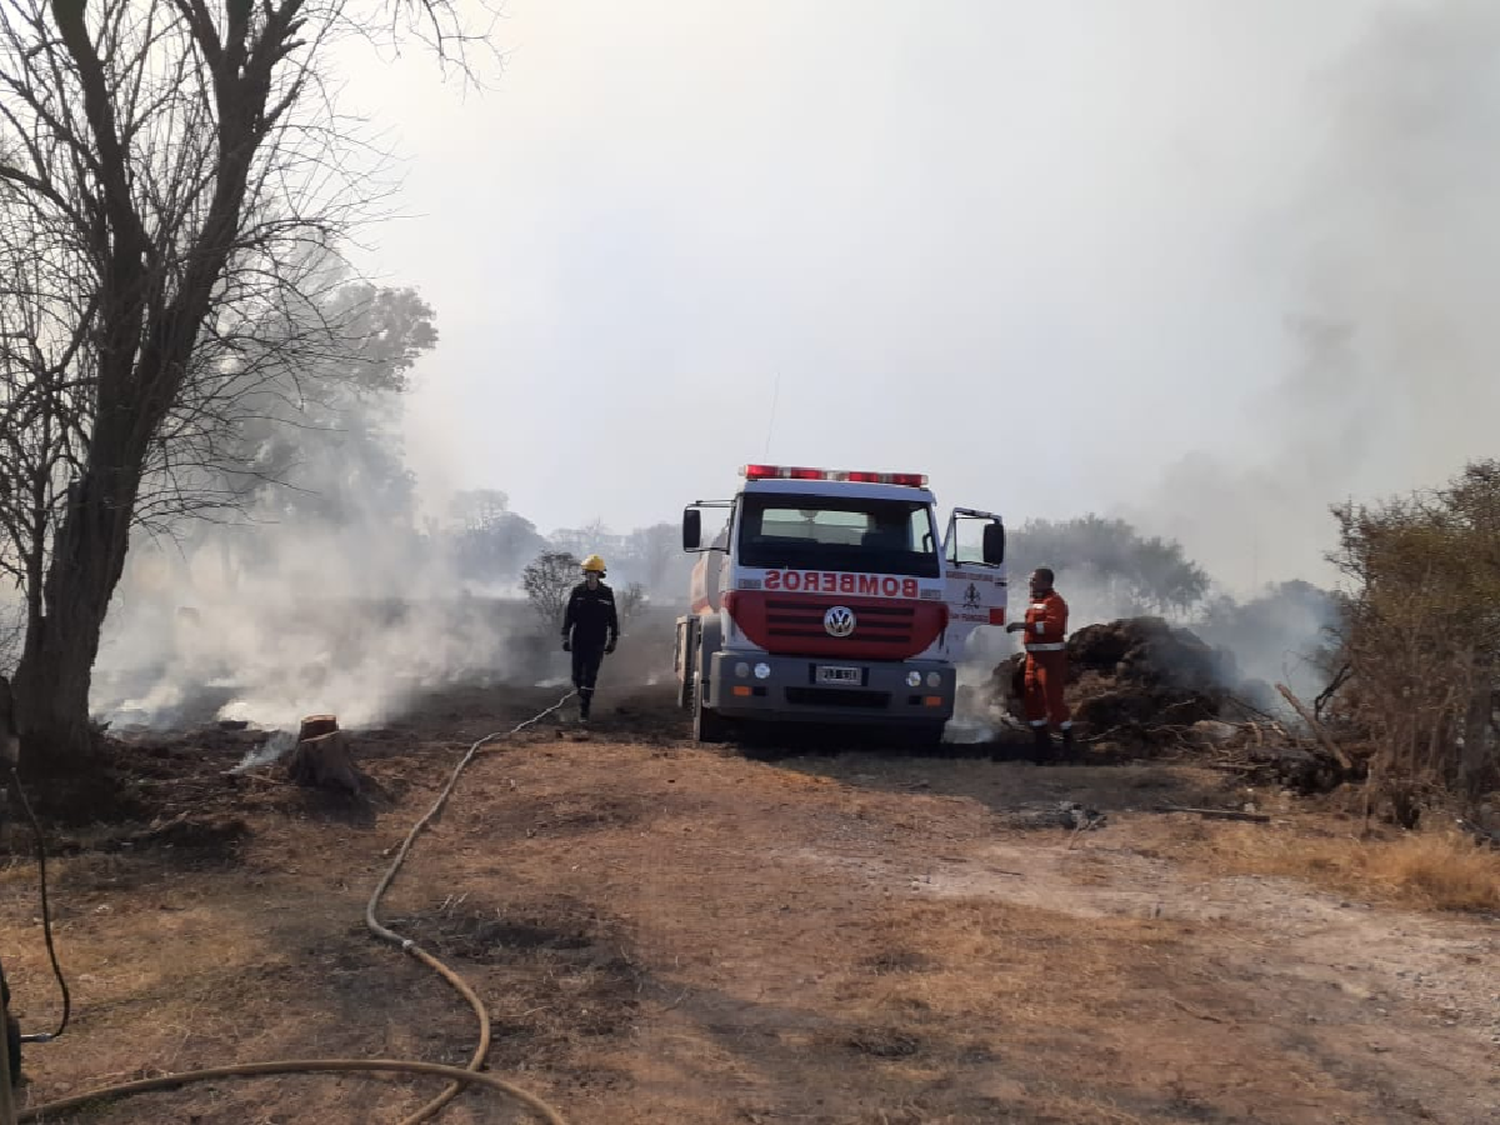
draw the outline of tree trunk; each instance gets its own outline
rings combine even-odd
[[[132,512],[140,482],[141,456],[117,455],[97,433],[87,472],[70,492],[70,503],[57,532],[45,585],[44,614],[30,622],[15,679],[17,721],[22,743],[22,760],[28,767],[50,773],[68,772],[89,762],[95,749],[89,710],[91,675],[107,610],[123,569]],[[97,469],[98,464],[138,467]]]

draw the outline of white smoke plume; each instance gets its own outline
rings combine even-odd
[[[507,677],[549,674],[552,664],[534,643],[538,623],[527,619],[527,606],[489,597],[506,586],[502,563],[460,550],[471,543],[449,521],[422,513],[404,457],[402,403],[412,365],[437,342],[431,312],[413,293],[353,285],[329,290],[315,311],[303,312],[307,359],[271,383],[259,401],[244,404],[242,425],[229,436],[246,472],[221,478],[248,493],[242,512],[225,521],[181,520],[155,541],[138,532],[109,615],[94,676],[92,706],[98,716],[116,725],[173,726],[217,720],[294,730],[303,715],[332,712],[348,727],[388,720],[423,692],[454,682],[485,684]]]
[[[1500,388],[1492,358],[1500,349],[1500,324],[1491,307],[1500,281],[1500,144],[1500,6],[1480,0],[1448,0],[1390,8],[1373,21],[1364,38],[1306,90],[1304,131],[1321,139],[1310,166],[1290,165],[1268,181],[1265,254],[1293,296],[1284,331],[1293,356],[1284,378],[1246,414],[1169,472],[1158,495],[1125,509],[1139,525],[1175,536],[1219,579],[1244,594],[1270,581],[1297,577],[1328,583],[1334,574],[1321,560],[1336,540],[1329,505],[1440,485],[1468,459],[1495,454],[1494,419],[1500,416]]]
[[[226,556],[211,548],[174,567],[167,552],[149,548],[138,553],[111,613],[95,676],[94,708],[101,717],[122,725],[173,726],[213,720],[240,720],[271,728],[295,727],[303,715],[332,712],[348,727],[387,721],[423,692],[452,683],[483,684],[534,673],[538,658],[525,606],[465,593],[441,555],[368,524],[354,523],[322,535],[268,528],[242,529],[274,563],[265,573],[226,576],[212,573]]]

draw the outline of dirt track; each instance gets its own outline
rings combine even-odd
[[[762,761],[686,745],[659,692],[632,699],[585,742],[539,730],[476,762],[446,816],[421,843],[388,902],[387,919],[449,959],[478,985],[497,1022],[491,1068],[554,1101],[576,1125],[800,1122],[901,1125],[965,1122],[1493,1122],[1500,1113],[1500,935],[1491,919],[1411,914],[1367,906],[1277,879],[1217,876],[1194,860],[1194,849],[1223,828],[1145,811],[1162,802],[1216,803],[1223,776],[1176,768],[1045,769],[975,760],[911,760],[853,753]],[[391,848],[436,794],[465,743],[554,698],[549,692],[454,695],[396,728],[362,737],[358,751],[383,792],[370,809],[335,808],[265,780],[225,784],[217,773],[239,756],[233,745],[201,753],[190,738],[165,749],[163,786],[214,832],[108,850],[126,827],[72,833],[79,852],[56,864],[60,949],[75,980],[76,1023],[61,1043],[27,1049],[33,1102],[146,1073],[287,1055],[400,1055],[462,1064],[473,1043],[470,1017],[438,980],[364,934],[362,908]],[[399,1080],[305,1078],[191,1089],[92,1112],[87,1121],[387,1122],[430,1090]],[[19,1013],[30,1030],[53,1018],[27,863],[9,869],[0,929]],[[1104,827],[1078,834],[1044,823],[1064,799],[1106,813]],[[480,1094],[466,1095],[442,1121],[515,1121]]]

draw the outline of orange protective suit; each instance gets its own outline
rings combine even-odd
[[[1024,677],[1024,706],[1026,718],[1033,728],[1046,728],[1049,722],[1065,732],[1071,728],[1071,717],[1064,698],[1068,667],[1068,659],[1064,640],[1067,629],[1068,608],[1064,599],[1054,590],[1032,601],[1028,607],[1025,618],[1024,643],[1027,656]]]

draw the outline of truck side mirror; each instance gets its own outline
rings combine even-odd
[[[682,543],[684,552],[694,552],[700,549],[702,536],[701,521],[701,513],[696,509],[686,509],[683,514],[682,535]]]
[[[983,562],[987,565],[997,566],[1003,564],[1005,557],[1005,530],[1003,524],[997,520],[986,525],[983,530],[982,550]]]

